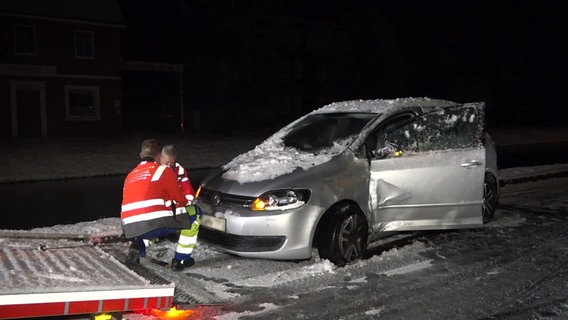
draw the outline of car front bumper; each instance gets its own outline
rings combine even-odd
[[[268,211],[256,212],[246,208],[239,208],[219,206],[215,207],[203,202],[198,202],[203,214],[199,237],[207,241],[223,251],[245,257],[286,260],[307,259],[312,256],[312,241],[321,208],[305,204],[298,208],[282,211]]]

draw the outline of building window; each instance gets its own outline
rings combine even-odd
[[[14,53],[18,55],[36,55],[36,44],[35,27],[30,25],[14,25]]]
[[[66,120],[100,120],[99,91],[99,87],[73,86],[65,86],[66,100]]]
[[[93,32],[80,30],[75,30],[75,57],[83,59],[94,59],[94,39]]]

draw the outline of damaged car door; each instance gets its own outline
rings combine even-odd
[[[483,188],[485,168],[485,149],[483,144],[484,126],[483,103],[459,105],[449,108],[435,108],[423,114],[395,116],[382,122],[367,138],[376,141],[376,148],[370,152],[369,206],[372,213],[372,231],[396,231],[482,227]]]

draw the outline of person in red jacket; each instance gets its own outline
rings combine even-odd
[[[188,205],[188,201],[178,186],[176,174],[166,166],[159,164],[162,146],[156,139],[149,139],[142,142],[140,155],[141,161],[127,176],[124,183],[121,211],[121,221],[125,237],[132,242],[127,258],[128,263],[139,263],[139,257],[144,257],[146,252],[146,245],[152,239],[166,236],[179,231],[188,230],[192,228],[192,221],[198,213],[198,208],[189,207],[190,211],[184,209]],[[178,244],[171,266],[175,271],[192,266],[195,261],[187,251],[187,246]],[[171,210],[172,202],[178,208],[183,209],[175,212]]]
[[[183,194],[188,201],[188,204],[191,204],[195,197],[195,193],[188,176],[187,170],[177,162],[177,151],[173,145],[167,145],[163,147],[161,154],[160,163],[169,167],[176,173],[177,177],[178,185]],[[200,225],[201,211],[197,206],[189,206],[185,208],[175,208],[175,204],[172,209],[177,211],[186,209],[190,215],[192,224],[190,229],[185,229],[181,231],[178,243],[178,251],[184,252],[191,255],[191,254],[197,243],[197,239]]]
[[[177,152],[176,148],[172,145],[167,145],[163,147],[161,154],[160,163],[167,166],[171,168],[176,172],[179,186],[187,200],[191,203],[194,199],[195,195],[194,189],[189,178],[187,170],[177,162]]]

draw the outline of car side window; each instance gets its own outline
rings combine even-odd
[[[370,159],[382,159],[394,152],[394,146],[390,145],[389,134],[410,123],[415,116],[412,112],[398,115],[386,120],[376,128],[368,135],[363,144],[362,149],[359,153],[361,156],[365,156]]]
[[[481,131],[479,125],[481,117],[479,109],[473,107],[463,106],[459,106],[451,108],[439,108],[414,119],[414,121],[392,131],[387,133],[387,140],[396,145],[406,152],[424,152],[441,150],[470,148],[479,146],[481,143]]]

